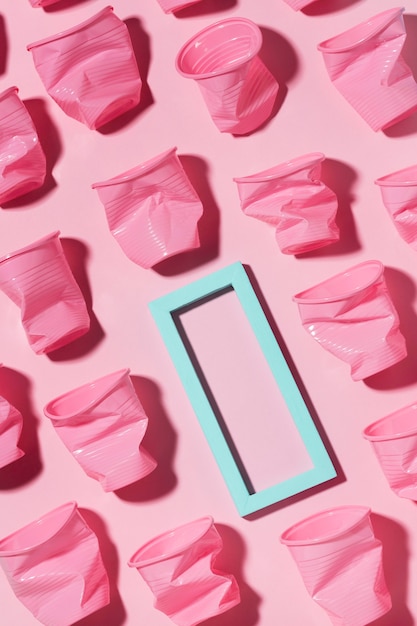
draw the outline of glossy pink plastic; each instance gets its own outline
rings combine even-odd
[[[199,247],[200,243],[197,224],[203,212],[203,207],[182,166],[176,153],[176,147],[165,152],[120,175],[106,181],[95,183],[91,186],[96,189],[100,199],[104,206],[110,230],[127,257],[137,264],[146,269],[176,254]]]
[[[202,0],[158,0],[159,3],[164,12],[168,14],[173,13],[180,10],[197,3]]]
[[[320,512],[296,524],[284,532],[281,537],[281,542],[287,546],[299,570],[307,590],[311,596],[327,613],[334,626],[365,626],[391,610],[391,598],[385,582],[382,561],[382,543],[375,538],[370,518],[370,509],[359,506],[341,506]]]
[[[176,58],[176,68],[181,75],[197,82],[213,121],[220,131],[235,134],[247,134],[258,128],[271,114],[278,90],[277,82],[258,56],[262,43],[262,33],[257,25],[245,18],[230,18],[215,23],[201,30],[181,48]]]
[[[18,442],[20,437],[23,425],[23,419],[21,413],[4,398],[0,396],[0,469],[22,457],[24,453],[18,446]]]
[[[290,7],[297,11],[300,10],[313,3],[316,0],[284,0]]]
[[[154,538],[139,549],[132,557],[128,563],[130,567],[136,568],[155,596],[155,608],[166,614],[177,626],[194,626],[214,616],[221,614],[240,603],[240,592],[234,577],[214,569],[212,564],[224,545],[210,515],[183,525]]]
[[[85,471],[87,475],[99,481],[105,491],[114,491],[146,476],[156,468],[156,462],[141,445],[148,423],[148,419],[135,391],[127,368],[107,375],[68,392],[49,402],[44,409],[44,413],[51,421],[57,433],[67,448]]]
[[[49,5],[55,4],[61,0],[29,0],[30,4],[35,8],[40,7],[51,6]]]
[[[417,164],[378,178],[375,182],[380,188],[383,202],[398,232],[404,241],[408,243],[414,250],[417,250]]]
[[[30,345],[36,354],[41,354],[53,351],[75,340],[87,332],[90,326],[89,316],[84,298],[76,282],[65,257],[58,231],[8,254],[0,259],[0,289],[21,309],[21,320]]]
[[[16,596],[39,621],[43,626],[68,626],[105,606],[109,603],[109,581],[101,558],[97,537],[88,526],[79,511],[75,502],[69,502],[53,510],[0,541],[0,563]]]
[[[318,48],[322,53],[329,76],[337,89],[370,126],[375,131],[386,128],[408,116],[417,109],[417,86],[412,73],[401,54],[406,38],[406,33],[403,17],[404,8],[392,8],[376,15],[364,22],[338,35],[319,44]]]
[[[400,331],[398,315],[390,297],[384,278],[384,266],[379,261],[374,260],[361,263],[292,297],[298,306],[303,326],[312,337],[325,349],[350,365],[353,380],[362,380],[393,365],[407,356],[405,340]]]
[[[263,221],[275,227],[275,235],[280,250],[286,254],[298,254],[316,249],[338,241],[340,233],[335,221],[338,204],[336,196],[320,179],[322,162],[326,157],[321,153],[310,153],[291,160],[256,174],[233,179],[237,185],[242,210],[247,215]]]
[[[364,430],[364,437],[370,441],[378,460],[391,488],[398,496],[417,501],[417,404],[413,404],[400,409],[373,423]]]
[[[112,6],[107,6],[91,18],[75,27],[43,40],[29,44],[26,48],[32,52],[35,66],[48,93],[67,115],[85,124],[91,129],[95,129],[109,122],[139,104],[142,85],[129,33],[126,24],[114,14]]]
[[[19,96],[17,87],[12,87],[7,89],[0,94],[0,203],[5,203],[42,186],[46,175],[46,159],[37,134],[33,121]]]

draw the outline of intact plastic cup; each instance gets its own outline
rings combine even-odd
[[[200,2],[202,0],[158,0],[159,4],[165,13],[170,14],[168,13],[173,13]]]
[[[223,613],[240,603],[240,592],[235,578],[231,575],[223,573],[213,567],[213,562],[222,549],[223,543],[211,517],[207,516],[183,525],[159,535],[142,546],[131,558],[128,563],[129,567],[136,568],[155,596],[155,608],[166,614],[177,626],[194,626],[210,618]]]
[[[318,48],[322,53],[330,79],[338,90],[374,131],[386,128],[407,117],[417,109],[417,86],[411,70],[406,63],[401,53],[406,39],[406,32],[403,17],[404,8],[392,8],[378,14],[348,30],[319,44]]]
[[[380,189],[383,202],[390,216],[397,231],[404,241],[410,245],[415,250],[417,250],[417,165],[413,165],[408,167],[378,178],[375,182]]]
[[[288,529],[281,536],[281,542],[287,546],[296,564],[308,592],[315,601],[325,610],[334,626],[365,626],[388,612],[392,606],[390,594],[385,583],[382,560],[382,543],[375,538],[370,517],[370,508],[354,505],[337,507],[320,512],[307,518]]]
[[[64,346],[85,334],[89,330],[90,320],[85,301],[80,289],[75,280],[64,254],[58,230],[24,247],[10,253],[0,259],[0,289],[20,308],[22,324],[31,348],[38,354],[47,353]]]
[[[13,86],[0,93],[0,203],[5,203],[36,189],[43,185],[46,174],[46,159],[33,122],[25,106],[18,96],[18,88]]]
[[[100,127],[136,106],[140,100],[142,84],[129,33],[126,24],[114,14],[112,6],[107,6],[89,19],[76,26],[45,39],[30,44],[26,47],[32,54],[35,66],[48,93],[67,115],[85,124],[92,130]]]
[[[50,401],[44,408],[44,413],[51,421],[58,435],[88,476],[99,481],[105,491],[114,491],[146,476],[156,468],[156,462],[141,445],[148,423],[148,419],[135,391],[127,368],[107,375],[68,392]]]
[[[22,457],[24,453],[18,446],[18,444],[23,425],[23,418],[20,412],[4,398],[0,396],[0,469],[6,466]]]
[[[377,458],[391,488],[398,496],[412,500],[417,502],[417,404],[415,403],[398,410],[371,424],[364,430],[363,434],[366,439],[370,441]]]
[[[223,20],[206,27],[189,40],[180,50],[176,58],[176,67],[181,76],[196,80],[214,123],[220,131],[235,134],[246,134],[253,131],[266,121],[271,114],[278,90],[277,82],[258,56],[262,43],[262,33],[258,26],[248,19],[235,17]]]
[[[203,207],[182,166],[176,152],[176,148],[172,148],[126,172],[106,181],[94,183],[92,187],[97,190],[100,199],[105,209],[109,229],[128,258],[137,264],[146,269],[174,255],[199,247],[200,243],[197,224],[203,212]]]
[[[285,254],[298,254],[326,246],[339,240],[339,230],[335,221],[338,205],[337,196],[320,180],[321,172],[321,165],[325,158],[323,153],[309,153],[283,163],[259,173],[234,179],[237,185],[242,210],[246,214],[274,226],[276,239],[280,250]]]
[[[384,267],[380,261],[370,260],[359,264],[320,283],[294,296],[293,300],[297,303],[303,327],[322,347],[343,361],[350,365],[352,378],[356,381],[366,378],[391,366],[405,358],[407,354],[405,340],[399,328],[399,318],[392,301],[384,279]]]
[[[297,11],[298,11],[313,3],[316,0],[284,0],[290,7]]]
[[[0,540],[0,563],[15,595],[43,626],[69,626],[105,606],[109,603],[109,582],[101,557],[97,537],[89,527],[79,511],[75,502],[70,502],[60,506],[8,536]]]

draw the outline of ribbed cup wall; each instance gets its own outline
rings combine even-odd
[[[18,443],[23,425],[23,419],[21,413],[4,398],[0,396],[0,468],[4,467],[14,461],[22,457],[25,453],[18,447]]]
[[[0,97],[0,125],[1,129],[0,150],[0,202],[5,203],[23,194],[38,188],[43,184],[46,174],[46,159],[31,118],[26,108],[18,96],[16,89],[11,88]]]
[[[81,24],[79,30],[75,28],[44,41],[29,45],[38,72],[48,92],[66,114],[86,124],[89,128],[94,129],[108,122],[139,103],[142,85],[127,26],[107,7],[86,25]]]

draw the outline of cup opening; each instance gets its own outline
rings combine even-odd
[[[417,165],[413,165],[408,167],[378,178],[374,183],[380,186],[417,186]]]
[[[376,260],[361,263],[344,272],[336,275],[308,289],[293,296],[293,301],[301,303],[322,303],[331,300],[341,300],[345,298],[350,297],[356,293],[370,286],[378,280],[383,273],[384,268],[381,262]]]
[[[47,44],[66,37],[87,28],[108,14],[113,12],[113,6],[106,6],[101,10],[93,16],[84,21],[77,25],[56,34],[35,42],[31,43],[27,45],[27,50],[30,51],[34,48]]]
[[[149,541],[136,552],[129,561],[128,565],[131,567],[142,567],[179,554],[188,548],[207,533],[213,523],[213,518],[209,515],[164,533]]]
[[[176,155],[177,148],[173,147],[135,167],[106,181],[97,182],[92,184],[93,189],[119,184],[138,178],[143,175],[160,166],[161,163],[175,155]]]
[[[325,159],[325,154],[318,152],[315,152],[300,156],[252,175],[242,177],[232,178],[236,183],[267,182],[276,178],[284,177],[295,173],[306,168],[310,168],[320,163]]]
[[[100,378],[92,382],[83,385],[62,395],[51,401],[45,406],[44,411],[45,416],[53,420],[68,419],[86,411],[100,401],[116,387],[123,379],[129,375],[130,370],[125,368]]]
[[[7,98],[11,95],[17,95],[19,91],[18,87],[14,86],[12,86],[0,93],[0,101],[1,101]]]
[[[287,545],[301,545],[326,542],[337,538],[352,530],[362,523],[369,515],[370,511],[369,507],[355,506],[348,505],[326,510],[312,516],[294,525],[285,531],[281,536],[281,542]]]
[[[38,547],[51,539],[63,529],[72,517],[77,508],[77,503],[73,501],[61,506],[48,513],[39,519],[32,522],[11,534],[0,541],[0,556],[11,556],[32,550]]]
[[[404,8],[397,8],[389,9],[378,14],[368,20],[357,25],[347,30],[342,33],[320,43],[317,47],[321,52],[335,53],[347,51],[371,39],[382,30],[386,28],[404,12]]]
[[[231,18],[217,22],[199,32],[182,47],[176,58],[176,66],[179,73],[186,77],[202,79],[230,72],[236,67],[247,62],[257,55],[262,44],[262,35],[258,25],[244,18]]]
[[[371,441],[383,441],[387,440],[398,439],[417,434],[417,404],[412,404],[386,416],[370,425],[364,430],[363,434],[365,438]]]

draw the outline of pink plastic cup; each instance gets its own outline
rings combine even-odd
[[[365,626],[391,610],[391,598],[385,582],[382,561],[382,544],[374,537],[369,508],[358,506],[342,506],[320,512],[296,524],[284,532],[281,537],[281,542],[287,546],[299,570],[307,590],[311,596],[327,613],[334,626]]]
[[[20,437],[23,425],[23,419],[21,413],[4,398],[0,396],[0,469],[22,457],[24,453],[18,446],[18,442]]]
[[[53,4],[55,4],[61,0],[29,0],[30,4],[35,8],[49,6]]]
[[[0,289],[21,309],[21,320],[30,345],[36,354],[41,354],[53,351],[73,341],[89,331],[90,321],[85,301],[68,265],[57,231],[22,248],[8,254],[0,259]]]
[[[182,166],[176,153],[176,147],[165,152],[120,175],[106,181],[95,183],[91,186],[97,190],[100,199],[104,206],[110,230],[127,257],[140,266],[147,269],[173,255],[199,247],[200,243],[197,224],[203,212],[203,207]]]
[[[393,365],[407,356],[405,340],[400,331],[398,315],[391,300],[384,278],[384,266],[379,261],[373,260],[361,263],[294,296],[293,300],[297,303],[303,326],[323,348],[350,365],[353,380],[362,380]]]
[[[417,250],[417,165],[414,165],[379,178],[375,182],[380,188],[383,202],[400,236],[415,250]]]
[[[68,626],[105,606],[109,603],[109,582],[101,557],[97,537],[88,526],[79,511],[75,502],[69,502],[51,511],[39,519],[18,530],[0,541],[0,563],[15,595],[38,620],[46,626]]]
[[[368,426],[364,431],[363,436],[371,442],[374,451],[391,488],[398,496],[417,501],[417,404],[412,404],[394,412]]]
[[[297,11],[298,11],[313,3],[316,0],[284,0],[290,7]]]
[[[158,2],[161,7],[166,14],[173,13],[180,10],[197,3],[202,0],[158,0]]]
[[[107,6],[90,19],[70,29],[26,46],[32,53],[35,66],[48,93],[68,116],[72,117],[87,125],[91,129],[96,129],[139,104],[142,85],[127,25],[114,14],[112,6]]]
[[[322,53],[329,76],[337,89],[370,126],[375,131],[385,128],[408,116],[417,109],[417,85],[410,69],[405,62],[401,54],[406,37],[406,32],[403,19],[403,8],[394,8],[382,12],[362,23],[338,35],[319,44],[318,48]]]
[[[197,82],[214,123],[220,131],[235,134],[247,134],[259,127],[271,114],[278,90],[277,82],[258,56],[262,43],[262,33],[257,25],[245,18],[230,18],[215,23],[201,30],[181,48],[176,58],[176,68],[182,76],[193,79]]]
[[[148,419],[135,391],[127,368],[107,375],[68,392],[49,402],[44,409],[44,413],[51,421],[58,435],[88,476],[99,481],[105,492],[116,490],[144,477],[155,469],[157,463],[140,444],[146,432]]]
[[[43,151],[33,122],[25,106],[18,96],[18,87],[12,87],[7,89],[0,94],[0,203],[5,203],[42,186],[46,175],[46,159]]]
[[[177,626],[194,626],[214,616],[221,614],[240,603],[240,594],[236,579],[213,568],[213,563],[223,546],[221,538],[210,516],[206,516],[176,528],[154,538],[139,549],[128,562],[129,567],[136,568],[155,596],[155,608],[166,614]]]
[[[320,179],[322,162],[326,157],[321,153],[310,153],[291,160],[259,173],[234,179],[237,185],[242,210],[246,215],[256,218],[274,226],[276,239],[281,251],[286,254],[298,254],[319,248],[338,241],[340,233],[335,221],[338,204],[336,196]]]

